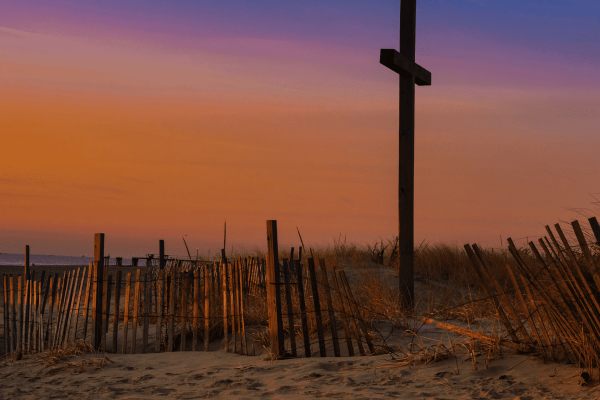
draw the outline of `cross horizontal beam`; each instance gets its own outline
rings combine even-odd
[[[427,86],[431,85],[431,73],[419,65],[403,56],[397,51],[394,49],[380,49],[380,63],[399,74],[409,77],[414,76],[415,78],[415,83],[420,86]]]

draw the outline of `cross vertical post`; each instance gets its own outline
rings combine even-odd
[[[416,9],[416,0],[401,0],[400,15],[400,52],[393,49],[380,49],[380,63],[399,74],[399,179],[398,192],[399,224],[398,247],[399,277],[399,286],[401,297],[401,304],[406,308],[414,309],[414,123],[415,101],[415,84],[420,86],[431,85],[431,73],[415,63]]]

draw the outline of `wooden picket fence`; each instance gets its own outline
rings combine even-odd
[[[248,355],[256,353],[254,337],[271,336],[270,351],[277,357],[294,356],[312,357],[311,346],[318,347],[320,356],[327,356],[326,329],[330,330],[331,338],[327,340],[331,355],[340,356],[338,325],[341,321],[349,356],[355,355],[355,347],[361,355],[366,354],[364,343],[373,354],[374,348],[344,271],[326,268],[324,260],[319,260],[319,270],[311,257],[302,263],[300,250],[298,259],[294,260],[293,256],[275,263],[268,253],[266,258],[252,257],[218,261],[203,265],[193,260],[171,260],[162,268],[158,265],[137,269],[125,275],[121,269],[112,276],[104,266],[102,276],[98,272],[98,261],[91,262],[89,266],[50,276],[43,271],[38,281],[33,272],[27,276],[3,275],[3,331],[5,354],[15,351],[36,352],[64,347],[77,340],[92,344],[99,352],[134,353],[211,350],[222,349]],[[257,313],[256,308],[263,307],[267,299],[268,328],[252,319],[248,327],[249,316]],[[276,287],[276,298],[271,297],[268,291]]]
[[[518,249],[509,237],[509,252],[515,260],[515,264],[506,263],[506,270],[509,280],[506,287],[502,287],[492,272],[484,251],[474,244],[464,246],[480,284],[494,304],[499,320],[503,324],[510,339],[500,340],[500,344],[523,351],[536,352],[541,356],[559,360],[566,360],[590,367],[600,365],[600,259],[597,252],[592,253],[590,246],[600,247],[600,225],[595,217],[589,219],[590,229],[586,234],[577,220],[571,223],[576,245],[569,243],[569,239],[559,224],[554,225],[555,234],[550,227],[546,226],[547,236],[528,243],[529,249]],[[478,338],[489,339],[480,334]]]

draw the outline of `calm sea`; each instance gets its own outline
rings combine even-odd
[[[61,255],[42,255],[30,254],[30,265],[88,265],[90,261],[93,261],[93,257],[59,256]],[[0,265],[11,266],[24,265],[25,258],[24,254],[0,253]],[[131,265],[131,258],[123,258],[123,265]],[[109,265],[116,265],[116,258],[110,258]]]

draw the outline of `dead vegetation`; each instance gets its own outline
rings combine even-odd
[[[28,360],[42,366],[41,375],[46,376],[53,376],[63,371],[70,370],[81,373],[91,370],[102,369],[106,364],[114,362],[105,355],[100,355],[96,352],[91,344],[81,341],[69,342],[64,348],[54,349],[32,354],[25,354],[19,349],[9,354],[0,362],[0,366],[8,365],[23,360]]]

